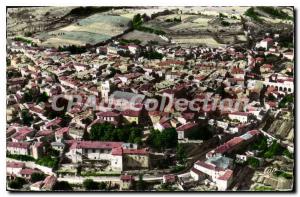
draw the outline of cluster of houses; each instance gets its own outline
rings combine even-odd
[[[196,161],[190,171],[191,175],[195,181],[199,181],[204,180],[207,178],[214,184],[217,186],[218,190],[224,191],[231,185],[233,178],[233,170],[234,168],[233,161],[230,157],[226,157],[226,155],[233,154],[237,150],[243,149],[243,146],[248,145],[260,135],[260,132],[256,130],[251,130],[240,136],[235,137],[223,144],[208,152],[206,155],[207,160],[203,161],[200,160]]]
[[[282,49],[274,42],[272,36],[267,36],[255,46],[266,50],[262,52],[255,50],[246,51],[230,46],[222,48],[193,47],[142,46],[130,44],[125,46],[116,43],[96,48],[96,52],[88,52],[80,54],[72,54],[68,52],[61,52],[53,48],[34,47],[15,41],[8,47],[8,57],[11,61],[8,70],[14,77],[9,77],[7,83],[7,153],[14,155],[28,155],[38,159],[46,155],[48,146],[58,151],[68,159],[70,163],[75,164],[82,163],[88,160],[104,160],[109,161],[111,171],[123,171],[127,169],[149,168],[150,158],[150,152],[147,148],[123,142],[91,141],[83,140],[83,134],[89,133],[94,124],[109,122],[117,127],[126,124],[134,123],[147,129],[153,128],[162,132],[169,128],[176,128],[179,142],[192,140],[195,132],[206,132],[199,129],[204,121],[218,129],[219,133],[228,134],[245,133],[239,137],[235,137],[206,154],[207,161],[197,161],[191,170],[191,176],[198,181],[208,176],[217,186],[221,190],[226,190],[233,179],[233,172],[232,161],[224,155],[259,135],[258,131],[252,130],[257,126],[257,122],[262,120],[269,110],[276,110],[280,100],[285,96],[294,92],[293,76],[289,75],[293,70],[293,52]],[[58,94],[67,101],[73,100],[72,95],[80,95],[82,99],[77,100],[66,113],[72,119],[66,124],[65,118],[57,116],[50,118],[51,105]],[[277,55],[285,63],[281,72],[275,73],[273,63],[266,63],[263,57],[269,54]],[[49,97],[47,101],[37,102],[23,101],[27,90],[36,91],[40,94],[44,93]],[[26,126],[21,123],[21,110],[27,110],[33,118],[31,125]],[[186,106],[193,106],[196,110],[192,110],[187,107],[180,111],[175,108],[174,103],[181,99],[187,99]],[[162,59],[148,59],[141,55],[141,51],[161,53]],[[97,106],[93,109],[84,107],[89,95],[95,95]],[[23,175],[30,171],[23,168],[21,164],[9,163],[10,171],[15,171],[14,166],[20,170],[17,174]],[[150,111],[145,108],[148,99],[158,99],[158,105]],[[247,106],[232,107],[244,98],[249,101]],[[265,99],[272,94],[276,99],[266,99],[261,103],[259,99],[261,93]],[[223,102],[224,97],[231,99],[232,106]],[[47,187],[48,183],[40,182],[36,187]],[[125,182],[133,178],[128,175],[123,177]],[[260,73],[252,72],[259,65]],[[165,180],[174,180],[172,176]],[[203,101],[195,103],[194,99]],[[267,89],[263,94],[262,88]],[[135,106],[132,110],[129,106]]]

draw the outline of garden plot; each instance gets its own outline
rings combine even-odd
[[[144,45],[148,43],[149,41],[153,41],[157,42],[161,44],[166,44],[168,43],[159,36],[155,34],[134,30],[134,31],[128,33],[123,36],[122,35],[122,39],[131,40],[136,40],[134,39],[140,40],[142,45]]]
[[[223,44],[221,44],[215,40],[212,36],[175,36],[177,37],[173,37],[172,41],[178,44],[187,44],[191,46],[204,45],[208,46],[209,47],[220,47],[225,45]]]

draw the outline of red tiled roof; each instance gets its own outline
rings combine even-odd
[[[203,173],[195,168],[193,167],[192,166],[191,171],[197,174],[198,175],[202,175]]]
[[[44,181],[44,184],[42,188],[46,190],[51,190],[55,183],[56,183],[57,179],[54,175],[52,175],[47,177],[46,177]]]
[[[261,133],[257,130],[253,130],[246,132],[254,136],[255,135],[257,135]]]
[[[56,135],[62,135],[69,132],[69,127],[64,127],[62,128],[61,128],[56,131]]]
[[[117,148],[121,146],[122,146],[123,142],[111,142],[93,141],[74,141],[71,147],[69,148],[72,149],[76,148],[79,149],[110,149]]]
[[[227,169],[223,175],[217,178],[217,179],[222,180],[227,180],[231,178],[233,174],[233,171],[229,169]]]
[[[124,116],[137,117],[140,115],[141,111],[142,110],[137,111],[133,110],[125,110],[120,113]]]
[[[41,130],[43,131],[39,131],[36,135],[37,137],[42,136],[46,136],[50,135],[54,133],[52,130]]]
[[[120,114],[115,112],[109,111],[105,112],[100,112],[96,114],[97,116],[108,117],[115,117],[120,115]]]
[[[24,168],[26,169],[22,169],[20,172],[20,174],[25,175],[30,175],[34,173],[39,173],[40,171],[28,168]]]
[[[7,162],[6,165],[6,167],[15,168],[22,168],[26,165],[24,163],[20,162]]]
[[[7,147],[11,147],[18,148],[28,149],[30,145],[30,143],[28,142],[8,142],[7,145]]]
[[[250,114],[246,112],[233,112],[228,115],[236,115],[243,116],[247,116]]]
[[[130,181],[134,180],[134,176],[130,175],[121,175],[120,180],[125,181]]]
[[[211,170],[219,171],[223,169],[219,168],[212,164],[208,163],[207,163],[203,161],[198,160],[195,164]]]
[[[179,131],[188,131],[188,130],[196,127],[197,126],[199,125],[196,123],[190,123],[192,122],[185,124],[178,127],[177,128],[176,130]]]
[[[119,156],[123,155],[123,151],[122,147],[120,147],[116,148],[112,149],[111,155],[112,154],[113,155],[118,155]]]
[[[169,60],[162,62],[158,63],[159,66],[164,66],[174,64],[181,65],[185,65],[185,62],[176,60]]]
[[[167,181],[175,181],[176,177],[176,175],[172,174],[166,174],[168,175],[163,175],[163,179],[165,179]]]
[[[56,126],[63,120],[61,118],[55,118],[55,119],[49,122],[44,126],[48,127],[52,126]]]

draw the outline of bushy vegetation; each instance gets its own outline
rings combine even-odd
[[[248,164],[254,168],[255,168],[259,167],[259,163],[260,163],[258,159],[254,157],[249,157],[247,161]]]
[[[21,112],[21,120],[22,124],[29,126],[31,125],[33,120],[33,116],[30,114],[28,109],[23,109]]]
[[[157,130],[152,130],[151,129],[150,134],[147,140],[147,144],[152,148],[160,151],[164,150],[168,148],[174,148],[176,147],[178,143],[177,134],[176,130],[173,128],[168,128],[170,129],[166,129],[161,132]]]
[[[280,108],[284,108],[288,106],[288,104],[295,102],[294,101],[294,96],[292,94],[288,94],[290,95],[287,95],[279,102],[278,107]]]
[[[279,171],[275,171],[274,175],[278,177],[283,177],[287,179],[292,179],[293,177],[294,176],[290,173],[288,173],[283,171],[277,170]]]
[[[259,152],[258,156],[260,157],[267,158],[272,158],[275,156],[283,155],[286,149],[280,145],[280,144],[275,141],[272,142],[271,145],[268,146],[267,139],[266,137],[260,137],[256,142],[252,144],[251,148],[254,150],[260,151]]]
[[[138,45],[142,42],[141,41],[137,39],[129,40],[125,39],[121,39],[120,41],[119,39],[119,43],[122,45],[134,44]]]
[[[143,175],[141,174],[140,173],[139,178],[138,180],[134,182],[132,187],[136,190],[139,191],[143,191],[147,189],[147,185],[145,181],[143,179]]]
[[[155,51],[143,51],[141,55],[146,58],[149,59],[161,59],[163,58],[163,54],[159,53]]]
[[[284,150],[284,149],[280,144],[275,141],[273,141],[271,145],[265,153],[264,152],[264,157],[267,158],[271,158],[277,155],[282,155],[282,154]]]
[[[87,176],[85,177],[94,176],[120,176],[120,173],[106,173],[96,172],[89,171],[85,172],[81,172],[81,176]]]
[[[8,187],[12,188],[13,189],[21,189],[26,182],[24,178],[16,177],[16,178],[8,183]]]
[[[56,182],[56,183],[53,188],[54,191],[71,191],[73,190],[71,184],[70,186],[69,182],[65,181],[60,181]]]
[[[58,164],[58,159],[57,157],[45,156],[36,160],[36,164],[42,165],[48,167],[52,168],[56,168]]]
[[[176,157],[177,161],[181,164],[184,164],[186,161],[187,157],[186,152],[182,144],[178,144],[176,150]]]
[[[270,186],[257,186],[255,189],[255,191],[270,191],[274,189]]]
[[[134,143],[141,144],[142,132],[142,128],[139,127],[135,124],[130,124],[119,127],[115,127],[115,126],[107,122],[106,122],[102,124],[94,124],[91,128],[90,134],[88,138],[89,140],[102,141],[118,141]]]
[[[10,154],[5,155],[9,158],[10,158],[22,161],[35,161],[35,159],[33,157],[26,155]]]
[[[219,18],[227,18],[227,16],[222,13],[219,13]]]
[[[88,16],[96,13],[109,11],[110,10],[114,8],[118,9],[119,8],[121,7],[100,7],[88,6],[86,7],[79,7],[72,9],[68,15],[79,16]]]
[[[260,22],[262,22],[262,19],[260,18],[258,13],[256,12],[255,11],[253,7],[252,7],[248,9],[247,9],[245,13],[243,14],[249,17],[255,21]]]
[[[26,32],[23,34],[27,37],[30,37],[34,34],[31,32]]]
[[[268,14],[272,17],[285,20],[293,20],[293,17],[290,16],[285,12],[277,8],[273,7],[260,6],[256,8]]]
[[[183,165],[178,165],[176,166],[171,168],[171,173],[177,173],[185,169],[185,166]]]
[[[16,37],[12,40],[17,41],[23,42],[29,44],[33,44],[32,40],[27,39],[22,37]]]
[[[96,182],[91,179],[86,179],[85,181],[84,179],[83,185],[86,190],[102,190],[106,189],[107,186],[105,182],[101,182],[101,183]]]
[[[222,26],[226,26],[224,27],[230,26],[230,23],[226,21],[222,20],[221,22]]]
[[[289,158],[292,159],[294,158],[294,156],[290,151],[289,153],[288,149],[286,149],[283,151],[283,155],[284,155]]]
[[[166,19],[165,22],[174,22],[178,23],[181,22],[181,17],[177,18],[175,17],[172,19]]]
[[[58,47],[58,51],[62,52],[67,51],[68,51],[72,54],[78,54],[85,53],[87,51],[86,48],[87,47],[79,46],[72,45],[68,46],[60,46]]]
[[[44,180],[46,178],[45,174],[41,173],[34,172],[36,173],[32,173],[30,181],[33,183]]]
[[[143,21],[142,15],[138,14],[134,16],[132,21],[132,25],[133,29],[134,29],[145,32],[152,33],[159,35],[165,35],[166,33],[164,31],[160,30],[158,30],[151,28],[143,26],[142,27]]]

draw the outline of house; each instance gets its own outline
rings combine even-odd
[[[53,188],[57,181],[57,178],[53,175],[49,176],[47,176],[43,182],[41,189],[43,191],[52,191]]]
[[[228,114],[229,119],[233,120],[237,120],[242,123],[247,123],[249,120],[249,116],[250,114],[246,112],[233,112]]]
[[[65,147],[65,144],[62,142],[52,142],[51,145],[52,148],[60,152],[64,152],[63,151]]]
[[[65,127],[58,129],[55,133],[55,141],[60,141],[68,138],[69,128],[70,127]]]
[[[21,170],[25,167],[25,163],[19,162],[6,162],[6,172],[11,175],[19,175]]]
[[[218,189],[218,190],[223,191],[227,189],[230,185],[232,182],[233,175],[233,171],[231,169],[233,166],[233,160],[229,158],[220,156],[216,156],[218,157],[213,157],[205,161],[201,161],[199,160],[195,162],[193,167],[190,171],[191,176],[197,181],[205,179],[205,177],[208,177],[211,181],[215,183]]]
[[[90,67],[87,65],[78,63],[74,63],[73,65],[76,71],[79,72],[83,71],[88,69]]]
[[[115,171],[122,171],[123,167],[122,152],[121,147],[123,143],[121,142],[112,142],[90,141],[75,141],[71,144],[70,149],[70,150],[66,155],[67,157],[71,159],[73,163],[76,163],[81,162],[86,159],[93,160],[107,160],[111,162],[111,168]]]
[[[102,112],[96,113],[97,119],[101,120],[101,122],[109,122],[115,125],[119,125],[121,122],[121,114],[118,112],[112,111],[108,111],[106,112]]]
[[[35,132],[32,128],[28,127],[16,127],[16,132],[12,135],[11,136],[12,141],[15,142],[20,142],[30,139],[34,136]]]
[[[134,176],[130,175],[121,175],[120,180],[120,190],[126,190],[130,189],[130,188],[132,185],[134,181]]]
[[[7,142],[7,152],[10,154],[26,155],[30,155],[30,144],[32,143],[26,142]]]
[[[194,167],[193,166],[190,170],[190,174],[192,178],[196,181],[201,181],[205,179],[206,178],[206,174],[205,174],[199,170]]]
[[[178,134],[178,140],[181,140],[189,138],[195,131],[196,133],[197,127],[198,129],[198,125],[199,124],[190,122],[188,123],[187,123],[176,128],[176,130]]]
[[[273,39],[271,38],[266,38],[262,40],[261,40],[258,46],[259,47],[265,48],[267,50],[271,47],[273,46]]]
[[[60,125],[62,122],[63,121],[62,118],[58,117],[54,119],[47,122],[42,128],[43,129],[48,130],[46,129],[53,130],[57,129],[61,126]]]
[[[166,117],[168,116],[163,116],[158,123],[157,123],[153,125],[154,129],[161,131],[166,130],[164,129],[172,128],[172,125],[170,121],[170,118]]]
[[[34,142],[31,147],[32,153],[33,158],[38,159],[43,156],[44,156],[44,155],[46,151],[45,143],[43,142]]]
[[[139,52],[140,51],[140,47],[138,45],[134,45],[132,44],[127,46],[129,51],[131,52],[129,53],[135,54]]]
[[[119,142],[113,142],[91,141],[79,141],[73,140],[70,144],[69,152],[65,153],[67,157],[72,160],[73,163],[83,162],[86,160],[95,160],[93,161],[105,160],[109,161],[111,170],[116,171],[122,171],[127,168],[135,169],[140,168],[149,168],[149,152],[144,149],[137,149],[137,146],[131,145],[129,147],[127,143]]]
[[[141,109],[139,110],[132,110],[128,109],[126,110],[125,110],[121,112],[122,116],[123,116],[124,122],[129,123],[133,123],[140,124],[141,122],[141,116],[142,112],[141,114],[142,110]]]
[[[19,174],[20,174],[20,176],[26,179],[31,179],[31,175],[34,173],[43,173],[41,171],[33,169],[27,168],[25,168],[21,170]]]
[[[177,176],[173,174],[166,174],[168,175],[163,175],[163,181],[162,179],[163,184],[172,184],[176,182]]]
[[[51,130],[41,130],[37,132],[35,136],[39,142],[50,142],[54,141],[55,138],[54,137],[55,132],[54,132]]]
[[[233,138],[221,145],[210,151],[206,154],[206,158],[209,158],[217,156],[221,156],[225,154],[226,153],[230,153],[240,148],[244,145],[246,145],[248,144],[255,139],[256,139],[256,136],[260,135],[260,132],[257,130],[251,130],[240,136],[236,137]]]

